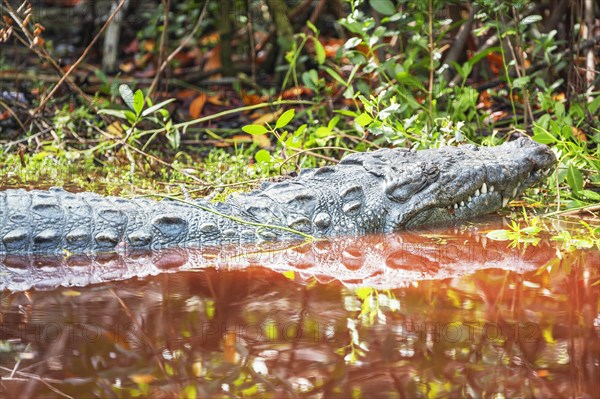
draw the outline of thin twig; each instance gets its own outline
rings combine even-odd
[[[6,109],[8,113],[12,116],[23,131],[26,131],[27,130],[24,125],[18,117],[16,113],[5,103],[2,101],[0,101],[0,106],[1,106]]]
[[[280,174],[282,174],[282,167],[290,160],[300,155],[304,154],[308,154],[312,156],[326,160],[333,163],[338,163],[339,160],[319,154],[314,152],[314,150],[331,149],[346,151],[354,153],[358,152],[358,151],[343,147],[331,146],[322,146],[324,147],[319,147],[301,150],[291,155],[284,160],[279,167],[280,171]]]
[[[592,212],[600,211],[600,205],[596,204],[591,205],[586,205],[574,208],[571,208],[562,210],[558,210],[554,212],[539,215],[537,216],[544,217],[548,217],[560,215],[570,215],[582,213],[585,211],[594,213]]]
[[[433,100],[434,78],[434,49],[433,26],[433,0],[429,0],[428,5],[428,24],[429,46],[429,80],[428,95],[429,111],[429,115],[430,129],[433,122]]]
[[[162,62],[148,91],[148,96],[150,96],[154,91],[158,83],[159,76],[162,74],[169,64],[173,59],[187,44],[191,40],[192,40],[196,33],[199,29],[206,13],[208,2],[208,0],[206,0],[203,8],[192,30],[189,35],[184,38],[176,49]]]
[[[51,390],[57,394],[65,398],[74,399],[73,397],[65,393],[50,385],[50,383],[59,384],[65,383],[63,381],[54,379],[46,379],[34,374],[17,371],[16,374],[25,377],[35,380],[40,382],[46,386]],[[0,369],[8,371],[12,371],[5,367],[0,366]],[[10,380],[10,378],[3,378],[6,380]]]
[[[52,97],[56,92],[61,85],[86,57],[93,47],[98,39],[108,26],[118,12],[122,7],[126,0],[121,0],[117,7],[107,20],[100,30],[93,39],[76,62],[71,65],[71,66],[53,88],[48,95],[46,95],[40,104],[33,113],[36,114],[40,112],[44,108],[46,104]]]
[[[46,50],[42,47],[40,47],[35,43],[34,38],[29,31],[27,31],[24,21],[20,19],[16,12],[12,8],[8,2],[4,0],[8,13],[19,27],[26,38],[24,38],[17,34],[12,33],[14,37],[25,46],[29,47],[38,57],[48,62],[51,66],[59,75],[63,75],[62,69]],[[91,101],[87,96],[74,82],[67,78],[67,83],[70,85],[71,89],[75,92],[93,109],[95,108]],[[31,122],[32,116],[23,124],[26,126]],[[38,112],[30,111],[33,116]]]

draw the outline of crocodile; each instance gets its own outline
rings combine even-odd
[[[557,161],[549,147],[524,137],[495,147],[486,147],[469,144],[417,151],[405,149],[381,149],[371,152],[349,154],[336,165],[302,170],[297,176],[277,183],[267,181],[254,191],[230,196],[223,202],[213,203],[205,199],[190,200],[106,197],[93,193],[72,193],[59,188],[40,190],[11,189],[0,192],[0,253],[9,254],[54,253],[97,253],[127,250],[150,250],[173,247],[197,247],[228,244],[298,239],[304,237],[348,236],[390,232],[420,226],[463,220],[494,212],[548,175]]]

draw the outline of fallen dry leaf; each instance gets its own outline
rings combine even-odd
[[[200,38],[200,45],[205,46],[214,44],[219,43],[220,37],[220,36],[219,32],[215,32],[204,36]]]
[[[195,119],[199,117],[205,105],[207,100],[207,96],[206,93],[200,93],[200,95],[195,98],[191,103],[189,107],[189,112],[191,117]]]
[[[306,87],[302,86],[298,86],[291,88],[284,91],[281,94],[282,99],[287,99],[294,98],[298,97],[302,95],[312,95],[313,93],[314,92],[310,89]]]
[[[215,47],[206,54],[207,60],[203,67],[203,71],[208,71],[216,69],[221,68],[221,58],[220,51],[221,49],[219,44]],[[212,78],[218,78],[222,76],[219,74],[215,74]]]
[[[122,137],[124,132],[124,130],[120,122],[118,121],[114,121],[116,122],[111,123],[106,129],[107,132],[112,135],[118,137]]]
[[[222,106],[220,105],[225,105],[225,102],[222,101],[221,98],[220,94],[215,94],[215,95],[208,97],[207,102],[213,105]]]
[[[254,105],[263,102],[263,100],[260,95],[254,94],[249,94],[245,92],[242,92],[242,100],[245,105]]]
[[[580,129],[573,126],[571,129],[574,136],[581,141],[586,142],[587,142],[587,137],[585,133]]]
[[[494,75],[498,75],[503,68],[503,58],[501,54],[499,53],[493,52],[488,54],[487,53],[486,58],[490,67],[490,69]]]
[[[134,374],[129,376],[130,379],[137,384],[148,384],[152,382],[156,379],[153,375],[147,374]]]
[[[182,89],[175,92],[174,93],[174,97],[179,100],[187,100],[192,97],[195,97],[199,91],[194,89]]]
[[[261,116],[252,122],[255,124],[263,125],[266,123],[270,123],[276,121],[278,117],[282,114],[283,110],[283,108],[274,112],[267,113]]]
[[[134,68],[135,67],[133,63],[131,62],[120,63],[119,68],[120,70],[125,73],[130,73]]]
[[[268,136],[266,135],[252,135],[252,141],[256,144],[261,148],[267,148],[271,146],[271,142]]]

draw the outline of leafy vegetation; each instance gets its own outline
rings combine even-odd
[[[471,142],[490,146],[515,136],[531,135],[534,140],[551,145],[561,162],[542,190],[527,192],[527,207],[547,207],[553,210],[592,209],[600,200],[598,73],[584,73],[589,66],[580,63],[600,40],[580,28],[589,22],[588,10],[570,3],[524,0],[497,3],[484,0],[458,4],[452,1],[351,0],[335,1],[323,9],[311,9],[309,2],[229,1],[225,4],[187,0],[176,5],[161,0],[156,7],[129,10],[119,47],[121,62],[118,72],[85,67],[76,53],[59,53],[65,39],[26,2],[19,9],[5,5],[0,35],[8,50],[21,58],[3,56],[0,67],[4,71],[0,121],[3,129],[2,175],[4,184],[22,184],[52,174],[79,187],[113,191],[149,192],[159,181],[170,194],[196,190],[205,195],[214,187],[241,189],[233,183],[250,182],[336,160],[349,151],[365,151],[381,147],[427,148]],[[73,169],[95,177],[86,182],[74,173],[64,179],[64,174]],[[211,173],[213,168],[225,165],[236,173]]]
[[[388,147],[420,149],[467,143],[495,145],[522,135],[551,146],[560,163],[542,187],[528,190],[505,228],[482,233],[476,241],[485,249],[489,239],[503,241],[522,255],[517,261],[527,264],[526,249],[538,255],[549,251],[551,260],[536,270],[525,273],[489,268],[457,279],[413,279],[403,288],[384,290],[368,287],[349,289],[337,284],[320,284],[315,277],[300,282],[304,271],[277,274],[261,269],[172,274],[79,289],[11,293],[2,296],[2,387],[23,393],[21,382],[46,381],[42,393],[120,397],[175,396],[190,398],[211,396],[278,397],[284,392],[292,396],[365,397],[393,394],[408,397],[446,397],[591,396],[598,391],[593,369],[597,369],[598,273],[600,178],[600,99],[597,46],[598,7],[584,0],[475,0],[464,2],[449,0],[205,0],[131,2],[121,21],[121,36],[114,39],[119,63],[106,67],[105,22],[117,16],[94,1],[57,0],[39,5],[3,1],[0,7],[0,186],[56,186],[114,194],[178,198],[210,195],[217,200],[233,191],[248,189],[260,181],[338,160],[346,153]],[[39,321],[97,332],[96,338],[57,340],[39,339]],[[211,328],[226,325],[257,326],[255,337]],[[426,277],[438,258],[447,256],[444,236],[434,237],[441,244],[422,272]],[[556,218],[567,213],[590,217],[568,228]],[[495,249],[468,254],[481,255],[494,262]],[[292,321],[294,329],[276,329]],[[103,318],[89,319],[102,308]],[[463,334],[455,336],[457,322]]]

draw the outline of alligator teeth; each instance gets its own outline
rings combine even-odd
[[[476,197],[480,195],[480,192],[478,188],[475,192],[474,196]]]
[[[495,189],[494,186],[490,185],[489,190],[490,192],[494,192]]]
[[[454,209],[458,209],[458,204],[455,203],[454,205]]]
[[[482,194],[486,194],[487,192],[487,186],[485,182],[484,182],[481,188],[481,192]]]
[[[503,198],[502,201],[502,207],[504,207],[508,204],[509,200],[509,198]]]
[[[470,195],[468,198],[469,203],[471,200],[472,202],[472,198]]]
[[[517,187],[515,187],[512,191],[512,197],[515,197],[517,193]]]

